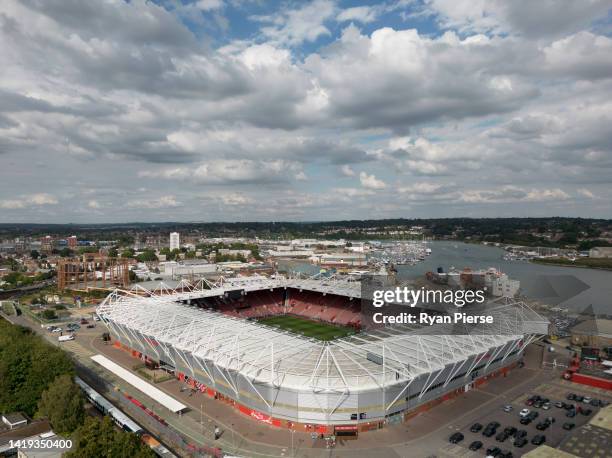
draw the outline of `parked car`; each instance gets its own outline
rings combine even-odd
[[[556,408],[563,408],[565,407],[565,403],[561,401],[559,401],[554,404]]]
[[[551,406],[549,402],[542,404],[542,409],[547,410],[549,410]]]
[[[504,431],[508,436],[515,436],[515,435],[517,432],[517,428],[512,426],[509,426],[505,428]]]
[[[496,435],[496,440],[499,442],[503,442],[508,438],[508,434],[506,432],[502,431]]]
[[[53,328],[51,332],[55,333],[60,332],[61,332],[64,330],[60,327],[57,327]]]
[[[496,434],[496,430],[492,428],[485,428],[483,431],[482,435],[486,437],[490,437]]]
[[[476,451],[483,447],[483,443],[480,441],[475,441],[470,444],[469,449],[473,451]]]
[[[93,324],[88,324],[86,327],[86,328],[91,329],[95,328],[95,324],[91,323]]]
[[[592,398],[588,396],[587,396],[583,398],[582,402],[586,404],[589,404],[592,400]]]
[[[513,454],[509,451],[502,451],[498,456],[497,458],[513,458]]]
[[[535,411],[533,411],[528,414],[528,418],[531,418],[529,419],[534,420],[539,417],[539,413]]]
[[[481,431],[483,427],[483,425],[479,423],[475,423],[471,426],[470,431],[475,433]]]
[[[539,445],[543,444],[546,440],[546,439],[545,435],[537,435],[532,438],[531,443],[534,445]]]
[[[450,436],[449,441],[451,443],[456,444],[460,442],[464,439],[464,435],[458,431]]]
[[[551,424],[547,421],[542,421],[536,425],[536,429],[543,431],[547,429],[550,425]]]
[[[519,416],[523,418],[528,416],[530,414],[530,410],[525,408],[520,411]]]
[[[566,413],[566,417],[571,418],[575,417],[576,415],[576,411],[572,409],[573,410],[568,410]]]
[[[523,438],[527,436],[527,431],[525,430],[518,430],[515,434],[515,438],[518,439],[519,439]]]
[[[573,429],[575,426],[575,424],[570,422],[567,422],[562,425],[563,429],[568,430],[568,431]]]
[[[576,394],[572,393],[568,393],[568,395],[566,397],[567,400],[575,400],[576,398]]]
[[[511,405],[505,405],[503,408],[504,412],[509,413],[507,412],[512,412],[513,410],[513,406]]]
[[[527,444],[528,442],[529,441],[525,438],[515,439],[514,445],[519,448],[521,448]]]
[[[498,457],[501,452],[501,449],[498,447],[491,447],[486,450],[486,454],[487,456]]]

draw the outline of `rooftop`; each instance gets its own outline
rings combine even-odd
[[[553,448],[547,445],[542,445],[523,455],[522,454],[523,458],[578,458],[574,455],[558,449]]]

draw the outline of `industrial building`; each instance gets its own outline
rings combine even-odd
[[[256,420],[280,427],[301,427],[324,433],[351,434],[406,420],[419,411],[472,388],[490,378],[504,374],[520,360],[524,349],[536,336],[547,332],[548,322],[522,303],[492,304],[489,312],[514,331],[502,334],[460,335],[434,328],[428,333],[406,325],[364,330],[349,336],[325,342],[259,323],[257,317],[281,314],[290,314],[359,328],[361,296],[359,283],[336,279],[268,278],[256,276],[223,280],[215,284],[203,281],[193,286],[184,280],[165,294],[144,291],[114,291],[97,309],[97,313],[107,324],[117,346],[130,351],[132,355],[172,370],[176,376],[202,392],[228,403]]]

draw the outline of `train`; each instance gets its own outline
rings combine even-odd
[[[147,432],[99,393],[90,386],[79,377],[75,375],[75,382],[83,391],[90,402],[99,410],[106,415],[109,415],[115,424],[124,431],[131,432],[137,435],[160,457],[164,458],[177,457],[173,453],[152,437]]]
[[[134,433],[140,436],[144,431],[140,426],[128,417],[121,411],[79,377],[75,377],[75,383],[80,386],[89,401],[99,410],[103,413],[110,416],[114,423],[119,427],[125,431]]]

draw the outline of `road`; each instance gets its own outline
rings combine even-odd
[[[180,416],[172,413],[145,395],[103,369],[90,359],[93,354],[103,353],[130,370],[136,361],[125,352],[103,344],[100,338],[105,325],[99,324],[95,330],[81,329],[75,341],[58,344],[57,335],[49,333],[23,316],[10,316],[10,321],[33,329],[54,345],[59,345],[73,356],[85,378],[98,377],[98,385],[105,384],[137,398],[193,443],[217,446],[236,455],[252,457],[288,457],[315,458],[348,457],[352,458],[401,457],[412,458],[437,456],[456,457],[457,449],[450,447],[447,441],[450,434],[481,418],[500,406],[510,402],[527,392],[552,379],[560,379],[561,370],[541,370],[542,347],[530,346],[526,357],[527,367],[513,371],[505,378],[501,378],[444,403],[412,419],[408,422],[361,434],[358,440],[339,441],[335,449],[326,449],[323,440],[313,442],[309,435],[264,425],[246,417],[227,405],[199,393],[190,396],[188,391],[180,391],[181,384],[177,379],[155,385],[190,406],[192,410]],[[218,441],[213,441],[213,429],[216,424],[225,432]]]

